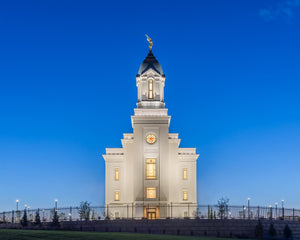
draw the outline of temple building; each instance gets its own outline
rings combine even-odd
[[[124,133],[121,140],[122,148],[106,148],[106,154],[102,155],[105,161],[105,194],[106,216],[112,219],[119,218],[144,218],[153,219],[173,217],[194,217],[197,203],[196,163],[198,156],[195,148],[179,148],[180,140],[177,133],[169,133],[170,117],[166,108],[164,98],[165,77],[161,65],[154,56],[152,52],[152,43],[151,39],[147,37],[149,44],[149,52],[145,59],[142,63],[136,76],[137,96],[137,106],[134,110],[134,114],[131,118],[133,133]]]

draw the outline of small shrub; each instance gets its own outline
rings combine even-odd
[[[92,214],[91,220],[94,221],[95,219],[95,211],[93,209]]]
[[[41,225],[41,221],[39,213],[39,209],[38,209],[35,216],[35,224],[37,225]]]
[[[52,221],[52,226],[57,227],[59,227],[60,226],[58,212],[57,214],[57,209],[54,209],[54,213]]]
[[[271,237],[275,237],[277,234],[276,229],[274,227],[273,223],[271,223],[269,229],[269,236]]]
[[[289,239],[292,238],[292,232],[289,226],[286,224],[284,228],[284,235],[285,239]]]
[[[21,222],[21,224],[24,228],[24,226],[28,226],[27,211],[25,208],[24,212]]]
[[[262,239],[263,235],[263,227],[260,220],[259,222],[258,220],[258,223],[255,228],[255,237],[259,239]]]

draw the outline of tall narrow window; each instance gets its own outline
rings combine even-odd
[[[154,187],[148,187],[150,188],[146,188],[146,196],[148,199],[152,199],[156,198],[156,188]]]
[[[187,178],[187,168],[183,168],[183,179],[186,180]]]
[[[117,180],[118,182],[119,178],[119,169],[117,167],[115,170],[115,180]]]
[[[188,200],[188,192],[187,191],[183,191],[183,200]]]
[[[148,82],[148,97],[149,99],[153,99],[153,81],[151,78]]]
[[[119,191],[115,191],[115,201],[119,201]]]
[[[147,159],[146,162],[146,178],[149,179],[156,179],[156,159]]]

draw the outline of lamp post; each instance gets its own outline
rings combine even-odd
[[[248,219],[250,219],[250,197],[248,197]]]
[[[284,221],[284,199],[281,200],[282,204],[282,217]]]
[[[275,218],[276,220],[278,215],[277,214],[277,210],[278,202],[275,202]]]
[[[57,212],[57,207],[58,199],[55,199],[55,209]]]
[[[272,205],[269,205],[270,217],[271,220],[272,218]]]
[[[16,203],[16,210],[18,211],[19,200],[17,198]]]

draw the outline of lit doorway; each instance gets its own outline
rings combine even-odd
[[[150,220],[159,219],[159,208],[157,207],[144,207],[144,218],[146,218]]]
[[[148,208],[147,211],[147,217],[149,220],[153,220],[156,219],[156,208]]]

